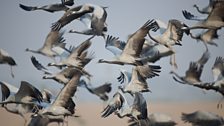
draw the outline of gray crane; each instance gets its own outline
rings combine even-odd
[[[203,87],[208,90],[213,90],[220,93],[221,95],[222,93],[222,97],[219,101],[217,105],[217,108],[221,107],[222,109],[222,105],[221,103],[224,97],[224,58],[219,56],[217,57],[216,58],[216,59],[212,67],[212,71],[214,80],[211,82],[206,82],[202,85],[206,85]]]
[[[46,124],[46,125],[51,122],[64,122],[64,117],[69,116],[73,116],[73,115],[75,112],[75,106],[76,106],[72,98],[76,92],[79,80],[82,74],[80,71],[76,70],[76,73],[69,82],[65,85],[56,98],[53,102],[52,104],[51,104],[46,108],[42,111],[38,113],[41,116],[34,116],[32,117],[32,121],[29,122],[29,125],[38,125],[42,123]],[[39,119],[41,120],[39,121],[35,121]],[[48,120],[47,121],[47,122],[44,121]],[[53,121],[50,121],[51,120]]]
[[[107,15],[106,8],[108,7],[103,7],[93,4],[85,4],[82,6],[89,6],[93,8],[93,11],[90,13],[88,13],[80,17],[80,21],[84,23],[87,27],[88,29],[81,31],[71,30],[68,32],[72,33],[75,33],[87,35],[94,35],[101,36],[105,37],[105,32],[107,32],[107,26],[106,21]]]
[[[86,89],[91,93],[99,97],[101,100],[106,101],[108,100],[108,96],[107,93],[110,93],[112,89],[111,84],[112,83],[107,83],[107,82],[99,86],[95,87],[92,86],[91,83],[87,83],[86,81],[82,79],[81,81],[80,79],[79,85],[80,87],[85,86]]]
[[[19,7],[26,11],[32,11],[41,10],[46,11],[52,13],[60,11],[65,11],[69,10],[69,7],[66,6],[72,6],[74,4],[74,0],[61,0],[61,3],[57,3],[51,4],[40,6],[28,6],[23,4],[19,4]]]
[[[86,6],[84,3],[84,5],[80,5],[73,8],[68,9],[59,20],[54,23],[52,23],[51,30],[55,31],[59,31],[60,29],[68,24],[74,20],[79,18],[87,13],[89,13],[93,12],[94,8],[90,6]]]
[[[134,96],[134,100],[132,105],[129,105],[126,98],[123,93],[121,89],[118,89],[118,90],[114,95],[112,99],[110,100],[108,104],[104,109],[102,113],[101,117],[105,118],[114,113],[120,118],[128,117],[133,119],[137,121],[141,119],[147,119],[147,104],[145,99],[141,93],[135,93]]]
[[[154,21],[152,20],[148,20],[143,26],[134,33],[131,35],[130,35],[126,44],[120,55],[116,56],[114,60],[110,61],[104,60],[105,59],[101,59],[97,62],[102,63],[114,64],[123,65],[127,64],[132,65],[143,65],[142,61],[141,63],[140,54],[145,40],[145,36],[146,36],[150,28],[151,30],[153,25],[152,25]],[[112,41],[108,39],[107,39],[107,41]],[[109,38],[110,36],[106,37]]]
[[[201,29],[219,29],[223,27],[224,27],[224,21],[223,23],[224,15],[222,12],[224,11],[224,1],[218,1],[218,0],[213,3],[213,6],[211,11],[210,11],[208,16],[207,17],[203,19],[204,18],[200,18],[196,17],[189,12],[185,10],[183,12],[184,17],[187,19],[199,20],[199,22],[198,22],[194,25],[190,27],[186,27],[182,29],[184,30]]]
[[[17,92],[15,92],[15,95],[12,91],[11,93],[10,90],[7,85],[9,85],[8,84],[4,82],[0,82],[2,94],[2,98],[3,102],[1,102],[2,106],[3,107],[9,112],[13,113],[18,114],[25,120],[25,125],[27,121],[24,115],[24,114],[32,112],[37,112],[39,109],[38,104],[42,102],[43,98],[41,92],[36,88],[29,83],[25,81],[21,81],[21,83],[20,87]],[[13,91],[15,91],[16,90],[14,88]]]
[[[218,39],[219,37],[217,33],[218,29],[209,29],[199,34],[195,35],[194,36],[191,32],[190,34],[191,38],[198,40],[196,41],[201,41],[207,44],[217,46],[215,47],[219,46],[212,40]]]
[[[34,116],[31,122],[29,122],[29,125],[38,125],[44,123],[42,124],[46,125],[51,122],[53,122],[49,120],[57,121],[55,122],[60,122],[60,120],[63,120],[64,123],[64,117],[69,116],[73,116],[75,112],[75,108],[76,104],[74,102],[72,98],[76,92],[77,88],[77,87],[79,84],[80,77],[84,74],[80,71],[81,70],[75,69],[76,70],[73,76],[68,83],[64,86],[55,99],[52,104],[50,104],[47,108],[43,109],[44,110],[38,113],[39,114],[44,116]],[[82,61],[80,65],[84,66],[90,62],[88,61],[89,62]],[[35,121],[39,119],[41,120],[39,121]]]
[[[155,62],[159,60],[160,58],[172,55],[175,54],[170,49],[163,45],[156,43],[153,42],[147,39],[145,39],[140,56],[141,57],[143,62],[149,62],[147,61]],[[119,40],[119,38],[117,37],[110,36],[108,35],[106,39],[106,41],[105,48],[110,51],[110,52],[114,54],[114,56],[119,56],[122,52],[126,44],[124,41]],[[171,64],[176,64],[174,60],[174,63],[173,63],[172,56],[170,62]]]
[[[81,71],[86,75],[90,77],[91,76],[88,72],[83,69],[85,65],[89,63],[93,58],[94,57],[93,55],[95,54],[91,53],[88,53],[87,49],[91,46],[91,42],[90,40],[94,37],[90,37],[90,38],[81,43],[80,45],[73,49],[73,50],[69,56],[65,59],[61,61],[58,63],[49,63],[48,66],[65,67],[65,66],[70,67],[75,67],[75,68],[80,70]]]
[[[148,32],[148,37],[149,35],[150,39],[159,44],[161,44],[168,48],[169,48],[166,53],[169,55],[173,54],[170,60],[170,64],[174,66],[174,68],[177,68],[177,66],[175,58],[175,51],[172,46],[176,45],[180,45],[181,47],[182,43],[181,45],[182,38],[185,32],[187,35],[189,34],[186,30],[186,33],[182,28],[188,27],[187,25],[180,21],[175,19],[170,19],[167,25],[161,21],[159,20],[155,20],[157,21],[153,24],[156,25],[153,27],[157,27],[160,28],[161,35],[155,36],[155,37],[150,34],[150,32]],[[164,25],[161,25],[162,24]]]
[[[28,48],[27,47],[26,51],[39,54],[52,58],[55,62],[55,59],[54,58],[59,55],[54,51],[52,49],[53,47],[58,46],[65,41],[63,37],[64,32],[60,31],[50,31],[48,34],[42,47],[36,50],[32,50]]]
[[[148,65],[149,60],[147,63],[143,63],[141,58],[140,56],[145,39],[145,37],[150,29],[153,28],[154,24],[153,26],[154,21],[152,20],[148,20],[143,26],[130,36],[124,48],[120,54],[115,57],[115,59],[109,61],[109,60],[100,59],[98,62],[99,63],[115,64],[120,65],[128,65],[139,66],[140,72],[142,76],[149,78],[152,74],[151,72],[154,66],[152,65]],[[109,36],[107,36],[107,40],[105,41],[114,41],[114,38]],[[144,68],[148,67],[147,70]],[[154,65],[156,66],[154,67],[160,67],[158,66]],[[150,61],[153,62],[155,61]],[[154,60],[153,58],[152,60]]]
[[[216,0],[209,0],[209,4],[205,7],[201,9],[195,4],[192,6],[195,7],[198,12],[202,14],[209,14],[212,10],[215,3],[216,2],[218,1]]]
[[[170,72],[170,74],[174,74],[173,79],[178,82],[184,84],[190,84],[194,85],[203,83],[202,82],[200,79],[204,66],[208,60],[210,56],[210,54],[207,48],[206,50],[198,61],[194,62],[190,62],[189,68],[188,69],[185,73],[185,76],[182,76],[182,77],[175,72],[173,71]]]
[[[141,68],[139,69],[140,66],[137,66],[132,69],[131,77],[128,72],[126,72],[122,70],[121,71],[120,70],[121,74],[118,78],[118,81],[122,83],[124,82],[124,86],[120,89],[124,92],[127,92],[131,94],[132,95],[133,95],[138,92],[150,92],[148,85],[148,83],[146,81],[147,78],[142,76],[140,73],[140,70],[144,69],[144,68]],[[155,68],[150,71],[147,72],[151,73],[150,79],[151,78],[155,77],[153,76],[158,76],[160,75],[156,74],[160,72],[160,68],[152,67]],[[149,67],[147,67],[146,66],[145,71],[146,69]]]

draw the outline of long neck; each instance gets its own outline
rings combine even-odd
[[[26,50],[27,52],[38,53],[42,53],[38,50],[34,50],[27,48]]]
[[[18,113],[17,109],[13,108],[16,106],[11,107],[13,106],[9,106],[9,107],[6,105],[8,104],[4,105],[5,110],[11,113],[18,114]],[[15,104],[14,103],[14,105],[15,105]]]
[[[196,40],[201,39],[199,37],[201,36],[194,36],[191,32],[190,34],[191,38],[196,39]]]
[[[102,60],[98,63],[102,63],[113,64],[124,65],[124,63],[120,61],[114,61],[116,60],[112,61]]]
[[[194,6],[199,13],[204,14],[208,14],[210,13],[199,9],[200,8],[196,5]]]
[[[116,114],[119,118],[123,118],[127,115],[121,115],[120,113],[116,113]]]
[[[43,79],[55,79],[55,77],[53,76],[44,76]]]
[[[181,79],[179,80],[175,79],[177,78],[173,78],[174,80],[178,82],[184,84],[182,83],[186,83],[182,81],[184,81],[183,77],[182,77],[178,74],[175,72],[173,70],[171,74],[175,75],[178,79]],[[180,80],[181,80],[181,81],[180,82]]]
[[[48,66],[54,66],[60,68],[60,70],[63,66],[67,66],[65,65],[60,62],[58,63],[49,63]]]
[[[194,6],[199,13],[203,13],[199,8],[199,7],[195,5],[196,6]]]
[[[93,91],[92,90],[92,86],[91,88],[88,84],[87,86],[87,83],[84,83],[84,85],[88,91],[92,93]]]
[[[149,30],[148,35],[150,38],[151,39],[155,42],[158,43],[160,43],[157,39],[151,36],[150,32]]]

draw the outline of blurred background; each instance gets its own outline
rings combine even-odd
[[[48,13],[40,10],[29,12],[23,10],[19,7],[19,3],[32,6],[40,6],[60,2],[55,0],[35,1],[37,0],[19,0],[15,1],[2,1],[0,5],[0,14],[1,18],[0,29],[1,27],[0,47],[8,52],[17,62],[18,66],[14,67],[15,79],[10,76],[9,66],[4,65],[0,65],[0,80],[5,81],[18,87],[20,86],[20,80],[26,80],[40,89],[47,88],[56,94],[60,91],[61,85],[52,80],[42,80],[43,73],[35,69],[31,62],[30,58],[33,54],[43,65],[46,65],[53,60],[41,55],[25,52],[25,48],[37,49],[42,46],[49,31],[52,23],[56,22],[63,14],[63,12]],[[112,35],[126,41],[129,34],[133,33],[145,23],[148,19],[160,19],[166,23],[171,19],[178,19],[190,26],[196,22],[185,20],[182,14],[182,10],[187,10],[196,15],[203,16],[207,15],[199,15],[193,5],[196,4],[200,7],[204,7],[208,4],[208,0],[170,0],[166,2],[162,0],[143,0],[139,1],[129,0],[124,0],[120,1],[116,0],[93,0],[89,1],[85,0],[77,0],[74,4],[79,5],[86,3],[90,3],[108,7],[107,10],[108,15],[107,19],[108,29],[107,35]],[[211,91],[207,91],[205,93],[200,89],[191,86],[181,85],[174,81],[169,73],[172,68],[169,63],[169,57],[165,57],[154,64],[161,65],[162,69],[160,76],[148,80],[149,86],[152,93],[147,93],[146,98],[150,101],[196,101],[201,100],[216,101],[221,98],[221,95]],[[114,55],[104,48],[105,42],[102,37],[95,37],[92,41],[91,51],[95,52],[95,59],[85,67],[93,75],[92,80],[93,87],[103,84],[105,82],[111,82],[113,86],[113,90],[111,94],[116,91],[119,84],[116,79],[119,75],[119,69],[122,68],[126,69],[131,72],[131,66],[124,66],[105,64],[98,64],[97,61],[102,58],[107,59],[111,59]],[[176,58],[178,66],[177,72],[182,75],[184,75],[186,69],[188,69],[190,61],[195,61],[200,58],[205,49],[203,44],[192,39],[188,36],[184,35],[182,42],[183,46],[177,46],[173,47],[177,50]],[[205,67],[201,79],[204,81],[212,81],[213,79],[211,71],[211,68],[215,60],[216,56],[224,56],[223,49],[224,45],[223,40],[223,30],[219,30],[220,39],[214,41],[220,46],[217,47],[209,46],[211,57]],[[90,36],[67,33],[70,29],[83,30],[85,27],[80,21],[76,20],[63,28],[65,31],[64,37],[68,46],[71,45],[77,46]],[[77,93],[78,101],[94,101],[98,102],[99,99],[89,93],[84,89],[80,89]],[[53,71],[57,72],[57,69],[49,68]]]
[[[52,23],[56,22],[63,14],[63,12],[50,13],[43,11],[38,11],[28,12],[19,8],[19,4],[34,6],[40,6],[60,2],[60,0],[19,0],[13,1],[5,0],[0,3],[0,47],[8,52],[16,61],[18,66],[14,67],[15,78],[12,78],[10,74],[10,68],[6,65],[0,65],[0,81],[5,81],[17,87],[19,87],[22,80],[28,81],[39,89],[41,90],[45,88],[49,89],[56,96],[62,87],[63,86],[52,80],[42,80],[43,73],[37,70],[32,64],[30,58],[33,54],[45,67],[52,60],[41,55],[25,52],[25,48],[37,49],[42,46],[49,31]],[[161,0],[121,0],[75,0],[75,5],[80,5],[86,3],[90,3],[108,7],[107,10],[108,16],[107,18],[108,30],[107,34],[118,37],[122,40],[126,41],[129,34],[133,33],[143,25],[148,19],[158,19],[168,23],[168,20],[173,19],[177,19],[182,21],[189,26],[190,26],[196,22],[185,20],[182,14],[182,10],[187,10],[196,15],[205,16],[198,14],[193,6],[195,4],[202,8],[208,4],[208,0],[171,0],[167,1]],[[199,107],[208,102],[215,103],[210,106],[211,110],[220,111],[216,109],[216,104],[222,96],[214,91],[206,91],[190,86],[179,84],[173,80],[171,75],[169,73],[172,68],[169,63],[169,57],[166,57],[155,63],[156,64],[162,66],[160,76],[147,80],[152,93],[145,93],[144,95],[150,106],[150,103],[156,103],[153,105],[159,105],[162,107],[148,110],[153,112],[166,110],[166,103],[176,103],[201,102],[195,106]],[[90,62],[86,67],[86,70],[90,72],[93,76],[91,80],[93,86],[98,86],[106,82],[112,82],[112,91],[109,96],[111,97],[117,89],[118,83],[116,78],[120,75],[119,69],[126,69],[131,72],[131,66],[124,66],[105,64],[99,64],[96,62],[100,59],[110,59],[114,56],[112,53],[105,49],[105,40],[101,37],[95,37],[92,41],[92,47],[88,50],[95,52],[95,59]],[[184,75],[189,66],[189,62],[198,60],[206,49],[202,43],[192,39],[188,36],[184,35],[182,42],[182,46],[175,46],[176,52],[176,59],[178,67],[177,72],[182,75]],[[219,39],[214,41],[218,44],[219,47],[209,46],[211,57],[205,66],[202,75],[201,80],[208,82],[213,80],[211,69],[217,56],[224,56],[223,50],[224,44],[223,30],[219,30],[218,34],[220,35]],[[65,31],[64,37],[68,46],[72,45],[76,46],[88,38],[89,36],[68,33],[70,29],[82,30],[86,27],[79,21],[76,20],[63,28]],[[101,104],[102,102],[98,97],[91,94],[84,88],[79,88],[74,99],[76,103],[84,105],[86,103]],[[86,113],[92,108],[87,109],[82,106],[80,111],[80,113],[83,107]],[[48,69],[56,72],[58,70],[52,67]],[[100,105],[98,113],[104,108]],[[197,33],[200,31],[196,31],[192,33]],[[162,104],[155,104],[157,103],[164,103]]]

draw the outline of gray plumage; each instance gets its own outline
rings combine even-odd
[[[188,70],[185,72],[185,76],[182,77],[177,74],[176,72],[172,71],[170,73],[175,75],[174,77],[173,75],[173,79],[178,82],[181,83],[195,84],[200,84],[202,83],[200,79],[203,69],[204,66],[208,60],[210,56],[210,54],[208,50],[206,50],[198,61],[194,62],[190,62],[190,63]]]
[[[164,33],[160,36],[153,37],[150,33],[148,34],[151,39],[156,42],[164,45],[167,47],[171,48],[171,46],[176,45],[183,45],[180,42],[182,41],[183,33],[184,35],[185,31],[181,29],[187,27],[186,24],[185,24],[178,20],[174,19],[170,19],[168,23],[168,25]],[[159,27],[159,26],[156,21],[156,23],[154,25],[158,27]]]
[[[154,68],[152,67],[145,67],[145,69],[144,68],[140,68],[140,69],[137,67],[143,67],[141,66],[137,66],[132,69],[132,76],[131,74],[130,80],[126,80],[129,79],[128,75],[125,72],[121,71],[121,76],[119,77],[119,81],[121,82],[125,82],[123,88],[121,88],[123,92],[127,92],[131,94],[132,95],[133,95],[138,92],[148,92],[150,91],[148,85],[148,83],[146,81],[147,77],[152,78],[152,77],[156,76],[160,76],[156,73],[161,71],[158,69],[146,69],[149,68]],[[147,75],[144,73],[145,74],[141,74],[142,71],[140,70],[144,70],[146,71],[144,72],[149,72],[149,75],[146,77],[142,76],[143,75]]]
[[[223,27],[224,25],[223,18],[224,20],[224,13],[223,15],[224,7],[224,1],[218,1],[214,2],[212,10],[210,11],[208,17],[203,20],[198,22],[194,25],[190,27],[185,28],[183,28],[187,30],[198,29],[219,29]],[[190,18],[186,16],[189,16],[187,15],[183,15],[187,18]],[[191,14],[190,16],[192,17]]]
[[[214,81],[216,81],[224,79],[224,58],[222,57],[216,57],[216,59],[212,68],[213,78],[214,76]]]
[[[107,93],[110,93],[112,89],[111,84],[112,83],[105,83],[101,85],[96,87],[92,87],[91,84],[87,84],[87,82],[83,80],[80,80],[79,84],[80,83],[79,87],[80,86],[84,85],[89,92],[99,97],[101,100],[106,101],[107,101],[109,97],[108,97]]]
[[[61,61],[58,63],[49,63],[48,66],[52,66],[63,67],[67,66],[68,67],[76,67],[74,68],[78,69],[88,76],[90,77],[91,75],[83,69],[85,65],[89,63],[93,58],[93,53],[89,53],[89,55],[87,49],[91,46],[91,42],[90,40],[94,37],[90,37],[90,38],[80,44],[80,45],[73,49],[73,50],[69,56],[65,59]]]
[[[64,120],[64,117],[67,116],[73,116],[73,115],[75,112],[75,106],[76,106],[72,98],[76,92],[77,88],[77,87],[79,84],[80,77],[83,75],[81,71],[76,69],[74,70],[76,70],[73,76],[69,82],[65,85],[57,96],[53,103],[47,108],[46,108],[41,112],[37,114],[44,115],[44,117],[42,117],[47,119],[40,119],[44,121],[48,119],[57,118],[55,121],[57,122],[60,118],[60,120]],[[32,124],[37,121],[34,118],[33,123],[31,120],[30,124]],[[80,65],[84,66],[89,63],[88,62]],[[40,121],[39,123],[41,124],[42,122]]]
[[[80,17],[80,20],[84,23],[88,23],[84,25],[88,26],[86,27],[88,28],[82,31],[71,30],[68,32],[73,33],[75,33],[87,35],[94,35],[101,36],[105,37],[105,32],[107,32],[107,28],[106,21],[107,15],[106,8],[108,7],[103,7],[93,4],[85,4],[82,6],[88,6],[94,9],[93,10],[91,13],[88,13]],[[83,21],[83,20],[89,20],[84,22]]]
[[[45,109],[40,113],[39,114],[55,116],[72,116],[74,114],[75,104],[72,99],[77,89],[78,84],[80,76],[81,78],[81,74],[82,75],[78,69],[72,78],[63,88],[58,95],[55,100],[49,107]]]
[[[211,45],[218,46],[213,40],[218,39],[219,35],[218,37],[217,30],[219,29],[210,29],[206,30],[206,31],[196,35],[192,35],[194,34],[190,33],[191,38],[198,40],[196,41],[201,41],[206,43],[207,44]]]
[[[58,46],[65,41],[63,37],[64,32],[60,31],[50,31],[48,34],[42,47],[36,50],[32,50],[28,48],[25,50],[33,53],[35,53],[40,54],[48,57],[53,58],[57,56],[58,56],[57,53],[52,50],[53,47]]]
[[[144,25],[129,37],[127,42],[125,46],[120,55],[116,57],[116,59],[112,61],[108,61],[101,59],[97,62],[101,63],[105,63],[114,64],[123,65],[127,64],[134,65],[142,65],[141,61],[138,61],[136,60],[140,58],[140,54],[142,50],[143,45],[145,40],[145,36],[146,36],[149,30],[150,29],[152,28],[153,20],[148,20]],[[111,36],[106,36],[109,37]],[[107,40],[109,40],[108,38]]]
[[[209,4],[203,8],[201,9],[195,4],[192,6],[195,7],[198,12],[202,14],[209,14],[212,10],[215,3],[219,1],[217,0],[209,0]]]
[[[132,105],[129,105],[124,95],[119,88],[118,93],[117,91],[111,100],[110,100],[108,104],[104,109],[102,113],[101,117],[105,118],[113,113],[119,117],[120,118],[127,117],[132,118],[136,120],[145,119],[147,118],[147,104],[144,98],[141,93],[135,93],[134,96],[134,100]]]
[[[10,96],[10,90],[6,84],[4,82],[0,82],[2,89],[1,87],[2,93],[2,100],[5,100],[0,104],[2,104],[2,108],[3,106],[7,111],[12,113],[19,114],[25,121],[25,125],[27,120],[24,115],[24,114],[38,111],[38,103],[42,102],[43,98],[41,92],[36,88],[27,82],[25,81],[21,81],[21,84],[19,89],[15,94],[11,94]]]
[[[81,6],[77,6],[73,8],[71,8],[65,12],[63,16],[57,21],[54,23],[52,23],[51,30],[55,31],[59,31],[60,29],[68,24],[74,20],[77,19],[83,15],[87,13],[89,13],[93,11],[93,8],[89,6],[79,5]]]
[[[143,63],[141,58],[140,56],[144,42],[145,42],[145,37],[150,29],[154,29],[153,25],[154,21],[152,20],[148,20],[143,26],[134,33],[133,34],[129,36],[128,40],[122,52],[115,57],[116,59],[109,61],[102,59],[99,60],[98,63],[118,64],[119,65],[131,65],[138,66],[141,75],[148,78],[153,74],[148,71],[146,72],[145,68],[148,67],[147,70],[149,69],[153,69],[153,67],[158,67],[160,66],[147,65],[148,62],[144,63]],[[117,39],[110,36],[107,36],[107,37],[106,41],[117,41]],[[109,42],[105,42],[107,43]]]

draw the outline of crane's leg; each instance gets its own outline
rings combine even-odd
[[[64,126],[65,122],[66,124],[66,126],[68,126],[68,117],[66,121],[66,117],[65,115],[64,120],[62,126]]]
[[[141,126],[141,123],[139,119],[138,122],[138,126]]]
[[[13,74],[12,66],[10,66],[11,77],[12,76],[14,79],[14,72]]]
[[[207,43],[213,46],[218,47],[218,44],[217,44],[213,41]]]
[[[173,53],[170,57],[170,63],[172,67],[173,65],[174,69],[175,69],[179,68],[178,67],[176,63],[175,53],[174,55]]]
[[[202,41],[202,42],[206,49],[206,51],[208,51],[208,47],[206,42]]]
[[[219,101],[217,105],[218,110],[220,107],[222,110],[222,103],[221,103],[224,99],[223,95],[222,97]]]
[[[68,126],[68,116],[65,117],[66,118],[67,117],[66,126]]]
[[[27,122],[27,120],[23,114],[21,113],[18,114],[24,119],[24,126],[26,126]]]

